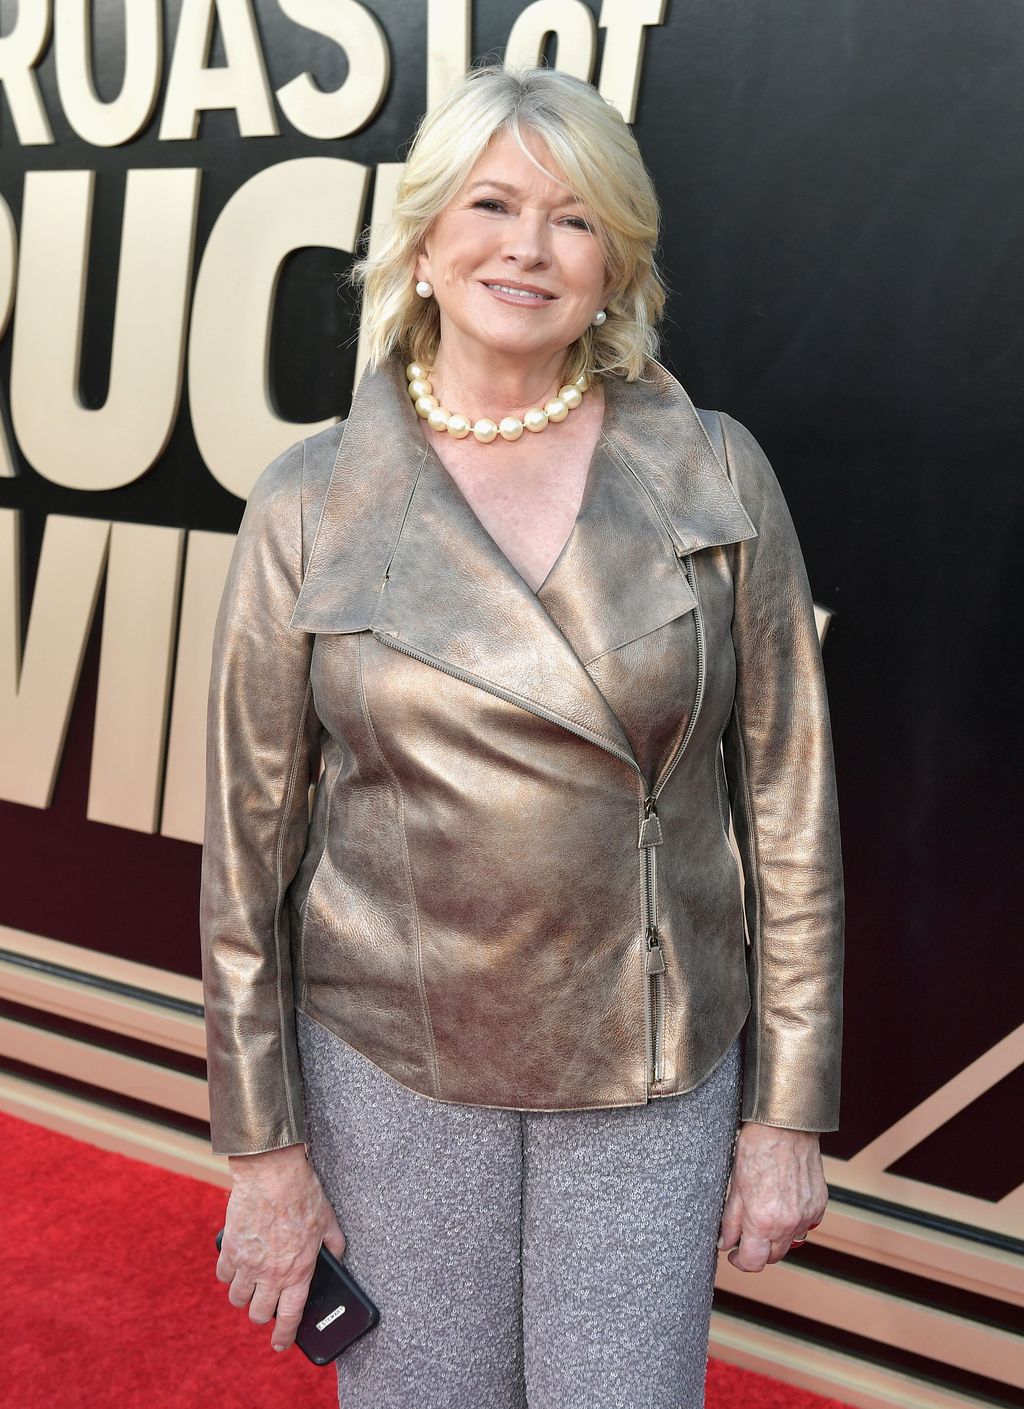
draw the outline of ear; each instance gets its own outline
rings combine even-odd
[[[425,280],[432,283],[430,268],[430,257],[427,245],[427,238],[423,237],[419,246],[416,255],[414,267],[414,281]]]

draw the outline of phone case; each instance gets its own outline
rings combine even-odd
[[[379,1310],[352,1275],[326,1246],[321,1245],[302,1317],[296,1332],[296,1343],[311,1362],[322,1366],[330,1363],[379,1321]],[[216,1246],[220,1249],[224,1232],[222,1228],[216,1236]]]

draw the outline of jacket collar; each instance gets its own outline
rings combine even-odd
[[[633,760],[622,726],[585,668],[584,660],[645,634],[696,605],[677,556],[698,549],[757,536],[685,390],[658,361],[648,360],[643,381],[605,380],[605,419],[576,526],[547,580],[535,594],[489,535],[424,435],[407,392],[403,363],[394,355],[377,369],[364,371],[352,401],[290,625],[314,633],[370,630],[485,688],[489,687]],[[589,622],[582,660],[544,606],[559,604],[569,582],[577,596],[562,605],[579,607],[579,583],[595,594],[575,617]],[[610,519],[630,515],[631,531],[609,531]]]

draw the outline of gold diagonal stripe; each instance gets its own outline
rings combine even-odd
[[[845,1162],[848,1168],[857,1172],[884,1171],[1024,1062],[1024,1023],[994,1045]]]

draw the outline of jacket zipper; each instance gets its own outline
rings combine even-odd
[[[704,697],[706,670],[705,636],[700,602],[691,555],[687,554],[682,558],[685,574],[695,599],[694,617],[698,662],[698,680],[693,709],[684,737],[649,794],[643,797],[638,845],[643,852],[645,955],[645,970],[648,977],[648,1001],[644,1024],[647,1032],[649,1082],[656,1083],[663,1078],[664,976],[665,964],[657,925],[656,858],[654,847],[662,842],[661,826],[656,807],[658,797],[692,737]],[[642,789],[646,794],[646,780],[636,759],[599,735],[535,703],[418,650],[389,633],[371,627],[371,634],[381,643],[563,727],[604,749],[632,767],[639,777]]]
[[[657,920],[656,847],[664,839],[657,811],[657,799],[692,737],[703,702],[706,678],[706,641],[701,606],[691,554],[686,554],[682,559],[687,580],[695,599],[694,622],[697,650],[697,667],[698,679],[693,708],[686,731],[675,753],[666,765],[651,792],[644,800],[640,842],[645,854],[646,910],[646,970],[649,977],[650,1037],[650,1067],[652,1084],[663,1080],[664,976],[665,966]]]
[[[506,701],[559,725],[599,746],[633,767],[643,780],[642,771],[632,756],[598,734],[568,721],[562,716],[499,686],[456,668],[401,641],[392,634],[371,627],[371,634],[380,642],[415,658],[467,683],[471,684]]]
[[[645,958],[645,971],[648,977],[648,1058],[650,1083],[656,1083],[662,1079],[662,1041],[664,1010],[664,978],[665,963],[657,924],[656,839],[652,839],[643,849],[646,953]],[[660,826],[655,808],[655,799],[653,794],[644,799],[644,836],[652,837],[652,822],[660,840]]]

